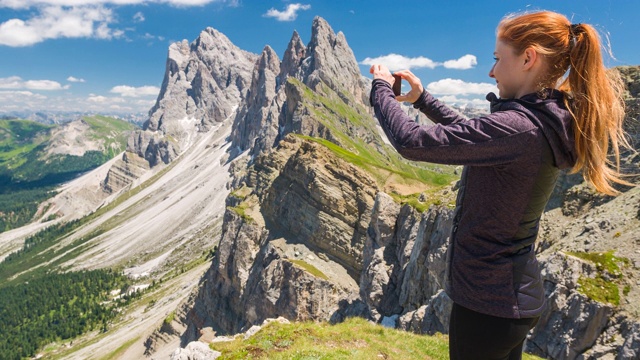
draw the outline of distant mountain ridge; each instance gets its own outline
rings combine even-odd
[[[61,184],[97,167],[125,150],[127,134],[135,128],[133,124],[117,119],[100,116],[92,116],[59,125],[47,125],[27,120],[0,120],[0,195],[0,230],[2,231],[21,226],[32,219],[36,212],[38,203],[52,195],[47,193]]]

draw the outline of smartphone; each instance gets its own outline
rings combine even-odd
[[[393,74],[393,76],[395,80],[392,89],[393,87],[393,91],[394,95],[398,96],[401,95],[401,78],[399,75]]]

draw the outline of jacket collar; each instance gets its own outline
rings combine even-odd
[[[501,110],[503,104],[510,102],[516,102],[525,105],[533,105],[542,103],[548,100],[552,100],[556,101],[560,100],[561,104],[564,97],[564,93],[556,89],[546,88],[540,93],[530,93],[525,95],[518,99],[510,98],[504,99],[498,98],[496,94],[492,92],[487,94],[486,98],[490,103],[490,112],[493,113]]]

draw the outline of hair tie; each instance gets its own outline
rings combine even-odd
[[[583,24],[579,23],[576,23],[578,24],[570,24],[569,27],[569,32],[570,48],[571,48],[575,47],[576,43],[576,35],[578,27],[579,27]]]

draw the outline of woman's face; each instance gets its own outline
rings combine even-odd
[[[518,98],[527,93],[527,92],[522,93],[526,82],[525,74],[522,70],[522,66],[526,63],[526,54],[516,55],[514,48],[501,40],[497,40],[494,55],[495,62],[488,75],[495,79],[499,92],[499,97],[504,99],[511,98]]]

